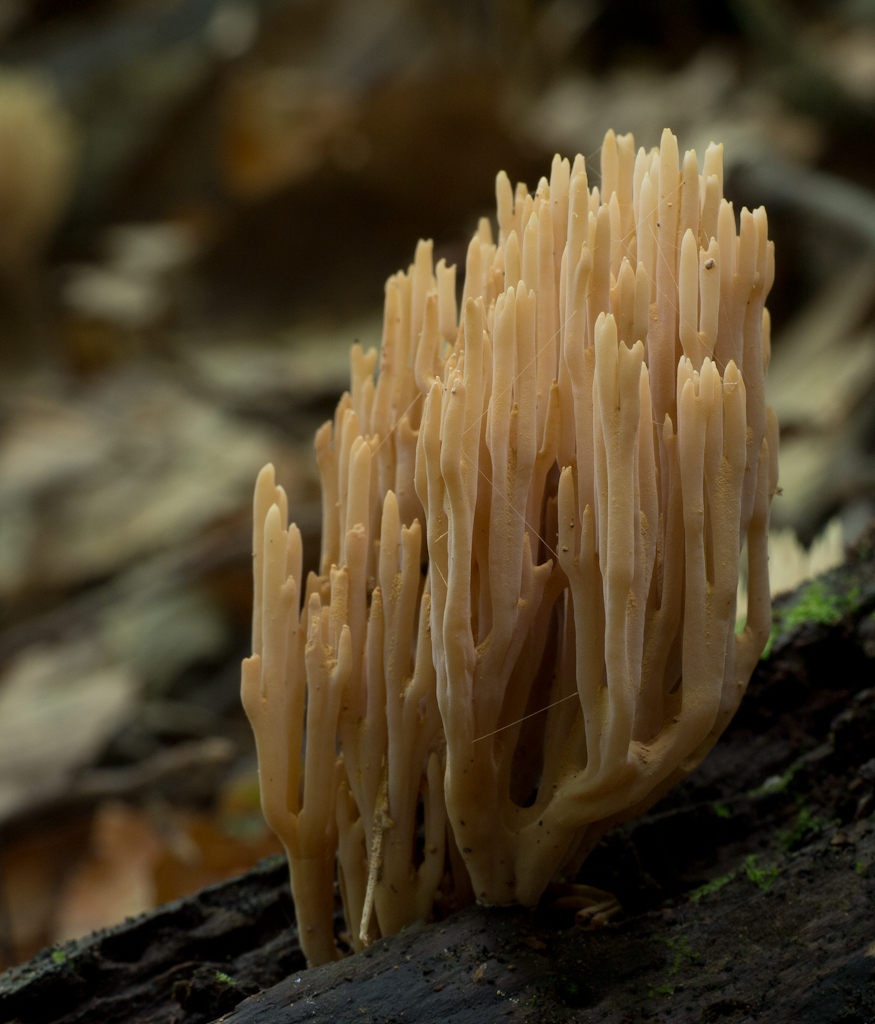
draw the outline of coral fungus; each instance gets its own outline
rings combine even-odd
[[[635,150],[632,136],[606,135],[601,157],[601,185],[590,189],[583,158],[555,161],[533,195],[500,173],[496,182],[498,240],[484,218],[468,249],[460,317],[457,313],[454,267],[433,263],[431,242],[419,242],[414,263],[388,280],[378,377],[375,352],[353,346],[351,388],[315,439],[324,495],[321,573],[302,580],[300,534],[286,523],[286,499],[267,466],[256,487],[253,656],[243,664],[243,700],[257,739],[265,816],[288,850],[302,945],[313,964],[337,956],[331,922],[335,860],[349,929],[356,945],[464,900],[533,905],[553,877],[573,874],[607,828],[645,809],[700,762],[732,717],[770,632],[767,519],[777,480],[777,424],[763,397],[770,325],[764,305],[775,270],[764,210],[742,211],[739,225],[722,192],[722,146],[708,146],[701,175],[693,151],[680,161],[676,138],[666,130],[657,151]],[[747,540],[749,601],[746,628],[734,633],[739,551]]]

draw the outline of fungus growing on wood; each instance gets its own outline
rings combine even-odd
[[[417,918],[468,900],[534,905],[553,877],[572,876],[606,830],[649,806],[700,762],[733,715],[770,631],[767,519],[777,480],[777,422],[763,400],[770,326],[764,305],[775,269],[764,209],[742,212],[738,231],[732,206],[722,198],[722,146],[708,146],[701,175],[693,151],[680,161],[675,136],[665,130],[658,150],[635,152],[632,136],[605,135],[600,187],[589,188],[584,158],[554,159],[550,179],[541,178],[534,195],[497,175],[498,240],[484,218],[468,248],[461,315],[457,316],[454,267],[433,263],[431,242],[419,242],[414,263],[388,280],[379,374],[374,380],[377,353],[353,345],[351,388],[315,439],[324,495],[321,570],[302,584],[300,534],[286,523],[286,500],[267,466],[256,485],[254,655],[243,664],[243,700],[258,740],[264,814],[288,849],[302,944],[311,964],[335,957],[331,918],[335,858],[350,935],[356,948]],[[747,539],[749,603],[745,630],[734,633],[739,551]]]

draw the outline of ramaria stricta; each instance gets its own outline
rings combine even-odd
[[[606,830],[648,807],[699,764],[733,716],[770,631],[766,528],[777,479],[778,425],[763,396],[769,357],[769,318],[764,306],[775,269],[765,210],[735,214],[722,194],[722,146],[709,145],[701,174],[693,151],[680,160],[676,137],[665,130],[659,149],[635,151],[633,137],[607,133],[601,155],[601,186],[589,188],[584,159],[555,160],[533,195],[500,172],[496,181],[498,239],[485,217],[468,247],[461,312],[457,314],[455,268],[433,263],[431,242],[419,242],[413,265],[387,280],[379,375],[376,351],[351,348],[351,386],[315,439],[323,493],[321,569],[303,580],[301,537],[270,465],[261,472],[255,490],[253,655],[243,664],[243,701],[257,740],[264,814],[287,850],[302,945],[311,965],[338,957],[332,925],[335,873],[355,948],[442,908],[467,902],[535,904],[552,878],[571,877]],[[734,631],[739,552],[747,540],[749,607],[744,632]]]

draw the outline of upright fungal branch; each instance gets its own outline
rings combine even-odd
[[[287,500],[284,491],[274,485],[274,467],[266,466],[259,475],[255,490],[253,655],[242,663],[242,701],[255,735],[260,775],[262,806],[267,823],[282,841],[288,858],[302,947],[309,961],[321,964],[337,957],[333,931],[335,851],[337,835],[334,807],[342,767],[335,763],[337,717],[341,698],[352,671],[351,632],[345,620],[340,587],[331,595],[320,594],[320,582],[311,575],[302,613],[299,609],[302,571],[301,535],[295,524],[286,528]],[[302,745],[305,717],[307,740],[301,781]]]
[[[376,382],[376,354],[352,347],[352,388],[316,439],[324,498],[321,576],[311,576],[300,611],[300,541],[268,470],[256,491],[254,656],[244,664],[244,700],[258,740],[265,816],[287,845],[304,948],[312,963],[332,955],[327,883],[337,843],[341,893],[356,946],[472,893],[483,903],[535,903],[553,876],[573,873],[607,828],[645,809],[701,761],[736,710],[771,627],[766,545],[769,510],[777,481],[777,422],[763,400],[770,325],[764,304],[775,272],[765,210],[742,211],[739,224],[722,194],[722,146],[708,146],[701,175],[693,151],[680,161],[676,138],[665,130],[658,150],[635,152],[633,138],[608,132],[601,153],[601,189],[589,187],[583,158],[555,161],[533,194],[497,175],[498,242],[484,218],[468,249],[461,316],[457,318],[454,267],[433,266],[431,243],[420,242],[413,265],[387,282],[384,334]],[[747,539],[749,606],[746,630],[734,633],[739,551]],[[308,715],[302,800],[299,779],[305,701]]]

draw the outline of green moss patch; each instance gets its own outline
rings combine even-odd
[[[788,632],[806,623],[814,623],[828,626],[835,625],[847,614],[853,611],[859,603],[861,595],[860,586],[854,586],[845,592],[831,591],[823,579],[816,579],[800,590],[796,599],[789,607],[775,609],[771,633],[761,657],[765,659],[770,656],[775,641],[781,633]]]

